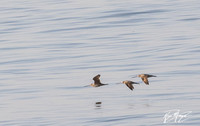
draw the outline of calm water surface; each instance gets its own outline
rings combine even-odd
[[[148,1],[135,1],[127,0],[123,1],[117,0],[113,1],[105,0],[90,1],[66,0],[36,0],[32,1],[20,0],[21,1],[2,0],[0,3],[0,58],[1,56],[0,65],[0,125],[35,125],[92,126],[142,126],[179,125],[198,126],[200,123],[200,89],[199,85],[200,71],[200,1],[194,0],[188,1],[184,0],[180,1],[165,0],[161,1],[152,0]],[[172,120],[165,124],[163,122],[163,118],[167,111],[178,108],[181,114],[188,111],[192,111],[184,122],[176,123]],[[91,79],[97,74],[101,74],[101,81],[110,85],[99,88],[85,87],[94,81]],[[147,73],[157,75],[158,77],[149,79],[151,85],[148,86],[143,83],[140,78],[130,78],[141,73]],[[142,83],[139,85],[135,85],[134,91],[129,90],[124,84],[116,84],[124,80],[131,80]]]

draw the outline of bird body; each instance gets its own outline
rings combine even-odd
[[[100,80],[100,74],[96,75],[94,78],[93,76],[94,83],[90,84],[92,87],[98,87],[106,85],[109,85],[107,84],[102,84]]]
[[[149,84],[148,78],[151,77],[157,77],[155,75],[145,74],[141,74],[137,76],[140,77],[146,85],[150,85]]]
[[[134,89],[133,84],[140,84],[132,81],[126,80],[127,81],[122,81],[122,83],[126,84],[127,87],[131,90],[133,90]]]

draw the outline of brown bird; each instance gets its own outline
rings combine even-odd
[[[122,81],[122,83],[126,84],[127,87],[131,90],[133,90],[134,89],[133,84],[140,84],[132,81],[126,80],[127,81]]]
[[[99,77],[100,79],[100,74],[97,75],[93,78],[94,82],[95,83],[89,84],[93,87],[98,87],[106,85],[109,85],[107,84],[103,84],[101,83]]]
[[[139,74],[141,75],[137,75],[137,77],[140,77],[146,85],[150,85],[149,84],[148,78],[151,77],[157,77],[155,75],[145,74]]]

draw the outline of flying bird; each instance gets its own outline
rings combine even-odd
[[[106,85],[109,85],[107,84],[102,84],[99,78],[100,78],[101,75],[100,74],[96,75],[94,78],[93,76],[94,83],[90,84],[92,87],[98,87]]]
[[[150,85],[149,84],[148,78],[151,77],[157,77],[155,75],[145,74],[139,74],[141,75],[137,75],[137,77],[140,77],[146,85]]]
[[[126,84],[127,87],[131,90],[133,90],[134,89],[133,84],[140,84],[132,81],[126,80],[127,81],[122,81],[122,83]]]

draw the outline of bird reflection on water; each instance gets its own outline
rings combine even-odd
[[[95,109],[101,109],[101,106],[102,102],[96,102],[95,105]]]

